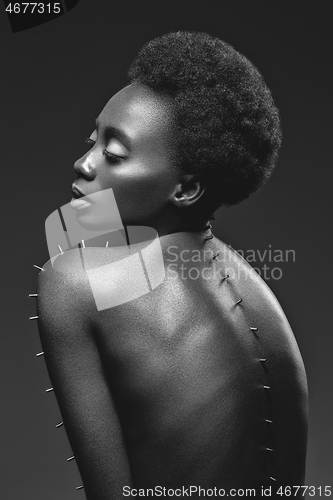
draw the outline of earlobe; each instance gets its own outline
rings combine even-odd
[[[193,204],[198,201],[203,194],[205,190],[205,184],[201,177],[190,174],[188,175],[184,175],[180,183],[178,183],[172,195],[172,200],[175,205],[180,208],[189,206]]]

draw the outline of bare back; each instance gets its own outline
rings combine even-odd
[[[305,471],[307,391],[304,367],[294,336],[282,310],[269,288],[242,258],[215,238],[210,244],[214,258],[188,264],[187,269],[194,267],[199,271],[181,275],[173,270],[159,287],[134,301],[98,313],[97,343],[120,420],[134,484],[137,488],[152,488],[157,485],[175,488],[195,484],[208,488],[244,488],[273,485],[303,485]],[[214,266],[216,272],[207,279],[207,266]]]
[[[97,310],[80,254],[63,254],[59,262],[64,262],[63,274],[47,265],[39,283],[39,327],[47,365],[67,430],[85,486],[87,499],[123,498],[122,488],[129,485],[135,488],[180,488],[195,485],[205,488],[251,488],[272,487],[304,484],[307,429],[307,390],[304,366],[292,331],[278,302],[265,283],[239,255],[215,238],[208,241],[200,234],[178,233],[162,238],[166,276],[159,286],[135,299],[114,307]],[[111,255],[116,259],[117,249],[85,248],[84,252],[100,270]],[[116,282],[122,285],[121,276],[114,276],[111,285],[117,294]],[[138,278],[133,274],[133,287]]]

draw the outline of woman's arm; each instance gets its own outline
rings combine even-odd
[[[40,272],[38,283],[38,324],[47,366],[66,429],[82,478],[86,494],[88,500],[106,500],[123,498],[122,491],[123,486],[132,484],[129,463],[124,443],[121,427],[109,387],[104,376],[103,368],[93,334],[94,317],[97,313],[87,279],[80,264],[69,257],[62,267],[61,271],[55,270],[49,262],[44,266],[44,271]]]

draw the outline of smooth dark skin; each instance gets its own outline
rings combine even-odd
[[[168,274],[163,283],[150,293],[128,303],[102,311],[97,311],[79,253],[64,253],[61,272],[48,262],[39,276],[38,289],[39,327],[46,361],[68,434],[82,476],[87,500],[123,499],[122,487],[153,488],[158,485],[173,488],[196,485],[206,488],[245,488],[304,484],[307,420],[307,390],[304,366],[293,334],[282,310],[272,293],[253,270],[245,277],[250,266],[218,239],[204,240],[210,232],[188,215],[204,190],[204,184],[195,176],[182,177],[171,168],[172,120],[169,103],[142,86],[131,85],[114,96],[99,115],[99,133],[91,136],[96,144],[75,164],[76,184],[86,195],[112,187],[124,225],[150,226],[158,231]],[[207,279],[185,279],[179,268],[181,264],[202,272],[204,268],[221,270]],[[131,142],[130,150],[121,142],[104,134],[109,124],[123,131]],[[116,249],[86,248],[98,265],[102,265]],[[181,250],[201,251],[201,262],[181,262]],[[112,162],[103,154],[104,148],[123,158]],[[170,245],[180,258],[169,273],[175,258],[170,253]],[[234,275],[234,279],[220,280],[227,273]],[[219,259],[210,258],[215,252],[220,252]],[[89,224],[89,213],[81,213]],[[258,332],[250,331],[251,326],[258,327]]]

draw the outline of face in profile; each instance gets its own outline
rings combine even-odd
[[[86,154],[75,162],[74,169],[78,177],[74,184],[79,192],[74,192],[75,198],[83,194],[84,198],[72,201],[72,206],[77,209],[77,221],[86,227],[93,226],[103,227],[109,224],[111,203],[108,197],[95,195],[90,197],[90,195],[112,189],[123,225],[144,225],[154,227],[161,216],[168,208],[170,197],[175,187],[178,177],[172,167],[171,154],[172,141],[171,136],[171,113],[169,103],[146,87],[136,84],[132,84],[114,95],[106,105],[96,120],[96,128],[87,140],[90,147]]]

